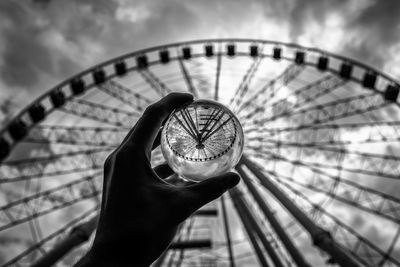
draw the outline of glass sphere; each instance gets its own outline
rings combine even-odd
[[[161,136],[161,150],[169,166],[182,178],[186,180],[197,181],[201,181],[227,172],[233,169],[240,159],[243,151],[244,141],[244,136],[242,128],[239,121],[233,113],[223,105],[217,102],[209,100],[196,100],[190,104],[177,109],[171,113],[163,128]]]

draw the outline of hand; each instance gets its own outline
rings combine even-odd
[[[100,216],[95,238],[92,248],[78,266],[148,266],[160,256],[167,248],[171,242],[179,225],[194,212],[204,205],[220,196],[239,182],[238,174],[230,173],[209,179],[199,183],[183,186],[175,186],[162,179],[169,177],[174,172],[166,165],[161,165],[151,169],[150,160],[152,146],[159,146],[159,136],[162,123],[175,108],[193,101],[191,94],[172,93],[146,109],[143,115],[118,148],[107,158],[104,169],[104,179],[102,204]]]

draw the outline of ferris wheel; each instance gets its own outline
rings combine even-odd
[[[245,137],[243,156],[236,169],[242,178],[241,183],[226,195],[202,208],[181,225],[178,233],[168,250],[155,262],[153,266],[325,266],[331,264],[342,266],[400,266],[400,189],[400,107],[397,99],[400,87],[398,82],[380,71],[359,62],[321,50],[293,44],[262,40],[238,39],[211,39],[169,44],[136,51],[102,63],[65,80],[34,101],[0,129],[0,237],[1,243],[0,264],[7,266],[42,266],[57,261],[58,266],[70,266],[85,253],[90,245],[101,201],[103,161],[120,143],[148,105],[173,91],[190,92],[197,99],[215,100],[227,106],[242,124]],[[152,154],[152,164],[157,165],[165,161],[158,147]]]

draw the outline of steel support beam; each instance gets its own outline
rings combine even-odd
[[[211,217],[215,217],[219,214],[218,213],[216,209],[201,209],[197,211],[192,215],[194,216],[198,216]]]
[[[235,267],[235,263],[234,259],[232,246],[231,241],[230,230],[228,218],[226,208],[224,197],[222,194],[221,199],[221,206],[222,210],[224,227],[227,244],[228,254],[230,263],[230,267]]]
[[[178,241],[171,244],[168,249],[172,250],[173,249],[210,249],[212,245],[212,243],[211,239],[198,239],[198,240]]]
[[[277,254],[275,250],[267,239],[264,233],[259,224],[255,219],[254,216],[248,207],[248,204],[244,198],[242,197],[243,193],[237,188],[233,188],[231,191],[235,197],[232,200],[236,206],[240,207],[243,216],[247,218],[249,225],[263,245],[270,258],[274,264],[275,267],[282,267],[284,266],[281,260]]]
[[[300,208],[295,205],[277,186],[260,171],[254,163],[245,156],[243,156],[241,161],[256,177],[265,188],[292,214],[311,236],[313,240],[314,245],[318,247],[330,255],[332,261],[344,267],[358,267],[360,266],[354,258],[341,246],[334,240],[329,232],[315,224],[307,215],[302,212]]]
[[[35,263],[31,267],[43,267],[52,266],[56,263],[67,254],[74,248],[79,246],[87,241],[97,226],[98,216],[95,216],[90,220],[79,225],[74,227],[70,234],[61,242],[56,245],[51,251],[46,254]]]
[[[309,263],[305,260],[299,251],[295,246],[292,241],[283,228],[281,224],[267,205],[256,188],[252,183],[250,179],[243,169],[241,165],[238,165],[236,168],[241,177],[243,182],[244,182],[251,194],[271,226],[274,230],[274,231],[278,236],[294,261],[297,266],[304,267],[310,267]]]
[[[217,57],[217,61],[216,74],[215,85],[214,96],[214,100],[218,101],[219,99],[219,83],[220,79],[221,67],[222,56],[220,51],[219,51],[218,50]],[[219,49],[220,50],[220,47]]]
[[[256,254],[259,261],[260,265],[264,267],[268,267],[269,265],[267,259],[266,259],[253,231],[247,218],[243,214],[242,207],[239,205],[234,201],[233,202],[235,207],[238,215],[242,223],[244,228]],[[236,193],[231,190],[230,189],[229,193],[232,200],[238,197]]]

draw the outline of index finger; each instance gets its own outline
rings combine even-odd
[[[130,145],[134,145],[136,147],[143,147],[146,153],[150,153],[152,149],[152,146],[157,135],[163,122],[169,115],[173,110],[185,104],[189,103],[193,101],[193,97],[191,94],[183,93],[171,93],[157,102],[149,106],[145,111],[142,116],[137,123],[135,128],[132,134],[128,138],[126,144]]]

